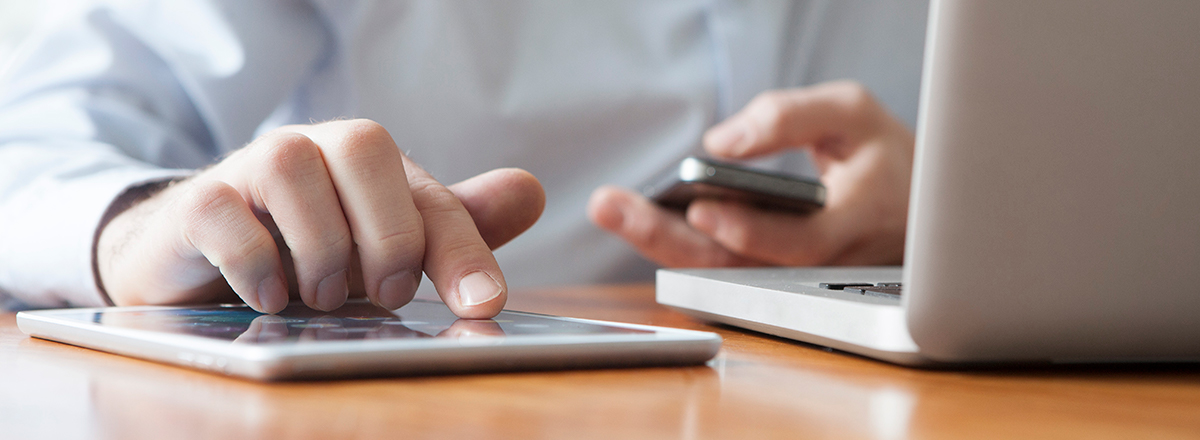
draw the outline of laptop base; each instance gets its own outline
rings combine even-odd
[[[899,281],[901,270],[898,266],[872,268],[801,268],[661,269],[656,274],[656,301],[689,315],[702,319],[832,348],[906,366],[934,366],[939,364],[919,354],[917,347],[908,334],[904,311],[899,301],[821,288],[819,283],[840,282],[866,282],[873,283]]]

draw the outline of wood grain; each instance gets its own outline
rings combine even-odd
[[[674,438],[695,439],[718,438],[1200,438],[1200,370],[1195,366],[1111,366],[955,371],[923,371],[894,366],[787,340],[705,324],[655,304],[651,285],[548,288],[512,292],[509,309],[715,331],[727,338],[721,353],[706,367],[542,372],[265,384],[224,377],[28,338],[16,329],[13,314],[0,314],[0,438],[110,438],[119,439],[202,438]]]

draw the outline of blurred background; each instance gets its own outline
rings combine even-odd
[[[15,51],[19,45],[53,6],[62,4],[62,2],[51,0],[0,0],[0,72],[6,69]]]

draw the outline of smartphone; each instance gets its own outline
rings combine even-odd
[[[823,207],[827,191],[820,182],[799,177],[753,169],[742,166],[692,156],[683,159],[679,164],[668,169],[642,188],[643,195],[664,207],[675,209],[685,209],[694,200],[702,198],[739,201],[761,209],[800,213],[810,213]]]

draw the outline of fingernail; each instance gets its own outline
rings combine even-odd
[[[472,306],[482,304],[492,300],[499,296],[502,291],[500,284],[488,274],[482,271],[478,271],[470,274],[462,278],[458,287],[459,300],[462,306]]]
[[[259,304],[259,311],[266,313],[276,313],[286,307],[288,299],[288,295],[285,284],[281,277],[276,274],[267,277],[258,284],[257,293]]]
[[[336,273],[328,276],[319,283],[314,307],[324,311],[330,311],[342,305],[346,300],[348,296],[347,271],[344,269]]]
[[[721,150],[725,152],[733,152],[735,147],[746,137],[746,131],[742,125],[737,123],[725,123],[712,128],[705,136],[705,143],[710,150]]]
[[[378,297],[379,297],[379,305],[390,310],[402,307],[412,299],[419,285],[420,279],[414,271],[403,271],[384,278],[380,285]]]

